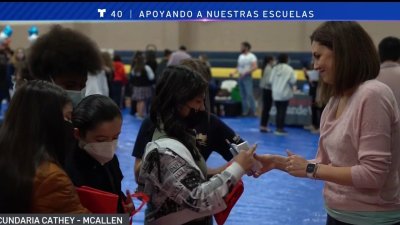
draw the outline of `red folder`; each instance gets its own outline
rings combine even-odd
[[[241,196],[244,190],[244,185],[242,181],[243,180],[239,180],[232,190],[224,199],[227,206],[228,207],[224,210],[214,215],[214,217],[218,225],[223,225],[227,219],[232,209],[238,200]]]
[[[82,205],[86,208],[93,213],[117,213],[118,199],[118,195],[100,190],[93,188],[85,186],[81,186],[76,188],[78,194]]]

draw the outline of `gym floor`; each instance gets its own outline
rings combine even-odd
[[[302,178],[295,178],[283,172],[275,170],[265,174],[257,179],[245,176],[243,179],[245,189],[243,194],[231,212],[229,217],[225,224],[230,225],[255,224],[276,225],[324,225],[326,218],[322,196],[323,182]],[[223,118],[224,121],[241,136],[251,144],[258,143],[258,147],[256,151],[259,154],[271,154],[286,155],[285,150],[289,149],[295,153],[310,159],[315,157],[319,136],[311,133],[301,127],[287,127],[288,136],[277,136],[272,133],[260,133],[258,129],[259,123],[259,118]],[[132,116],[125,109],[124,114],[123,129],[119,139],[119,147],[116,153],[119,159],[121,168],[125,178],[122,185],[123,190],[129,189],[133,193],[137,186],[134,180],[133,171],[134,157],[131,156],[132,150],[141,122],[141,121]],[[208,167],[216,167],[225,163],[224,159],[216,153],[213,153],[207,161]],[[140,225],[144,223],[144,208],[133,217],[133,224]],[[135,205],[138,206],[140,202],[135,201]]]

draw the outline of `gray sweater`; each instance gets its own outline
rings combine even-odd
[[[296,81],[295,75],[294,71],[292,67],[285,63],[281,63],[275,66],[274,66],[271,72],[270,80],[269,81],[271,85],[272,91],[272,96],[274,101],[286,101],[290,100],[293,96],[293,86],[295,85]]]

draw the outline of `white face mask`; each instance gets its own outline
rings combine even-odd
[[[73,105],[73,107],[77,106],[79,102],[83,99],[84,95],[83,97],[83,89],[81,90],[65,90],[67,94],[71,100]],[[56,85],[57,85],[54,81],[52,77],[50,77],[51,82]]]
[[[82,95],[82,91],[72,90],[66,90],[67,94],[70,98],[74,107],[78,105],[78,103],[82,100],[83,96]]]
[[[103,165],[108,162],[111,161],[114,156],[117,147],[118,141],[119,140],[115,140],[111,142],[101,142],[85,143],[81,141],[80,145],[89,155],[95,159],[102,165]]]

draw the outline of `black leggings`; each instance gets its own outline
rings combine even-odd
[[[327,214],[327,218],[326,225],[351,225],[353,224],[346,223],[339,221],[328,215]],[[393,224],[394,225],[400,225],[400,221],[399,223]]]
[[[277,109],[276,120],[276,124],[277,130],[281,130],[280,131],[284,129],[285,123],[286,114],[289,103],[289,101],[275,101],[276,111]]]
[[[269,116],[270,110],[272,106],[273,101],[272,96],[272,91],[269,89],[263,89],[263,97],[262,95],[263,104],[261,120],[261,124],[259,125],[266,127],[268,126]]]

